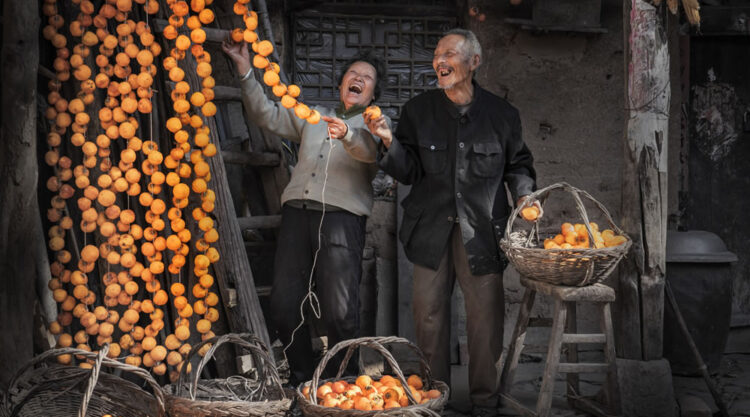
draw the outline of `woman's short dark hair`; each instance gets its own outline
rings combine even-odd
[[[344,64],[343,70],[340,74],[338,80],[338,85],[340,86],[343,80],[344,75],[355,62],[364,62],[371,65],[376,71],[376,76],[373,97],[373,101],[377,101],[382,92],[384,83],[386,78],[386,69],[385,62],[372,50],[367,50],[352,58]]]

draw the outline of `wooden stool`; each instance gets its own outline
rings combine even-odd
[[[614,339],[610,309],[610,303],[616,300],[614,289],[602,284],[598,284],[582,287],[559,286],[531,280],[521,277],[521,284],[526,287],[513,335],[503,365],[500,382],[501,386],[501,396],[505,403],[513,408],[524,416],[546,417],[550,415],[554,384],[557,372],[567,373],[567,391],[568,403],[573,407],[592,414],[602,416],[619,415],[621,411],[618,385]],[[525,407],[510,395],[514,375],[524,344],[527,327],[549,327],[549,319],[530,319],[530,315],[537,291],[554,299],[554,315],[552,319],[547,358],[540,393],[538,398],[535,412]],[[578,373],[600,372],[608,374],[603,392],[607,411],[603,410],[600,405],[588,398],[583,398],[580,393]],[[576,306],[578,302],[588,302],[596,304],[601,314],[600,327],[602,333],[594,334],[578,334],[576,328]],[[606,363],[579,363],[577,343],[603,343]],[[563,344],[570,344],[567,354],[567,362],[560,363],[561,348]]]

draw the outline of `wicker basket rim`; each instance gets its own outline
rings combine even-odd
[[[159,415],[166,416],[165,397],[162,388],[145,369],[117,361],[106,356],[109,350],[109,345],[105,344],[97,353],[71,347],[52,349],[46,351],[33,358],[21,367],[12,378],[4,395],[3,407],[5,414],[10,416],[13,404],[10,398],[11,394],[18,390],[14,389],[25,375],[33,371],[36,365],[42,364],[51,359],[63,355],[74,355],[96,360],[86,384],[86,390],[83,394],[80,412],[84,413],[97,385],[102,366],[113,368],[134,374],[145,380],[153,390],[153,395],[140,388],[141,393],[154,399],[158,408]],[[108,374],[108,380],[129,382],[113,374]],[[66,365],[56,365],[59,369],[70,368],[79,368]]]
[[[201,342],[193,347],[185,358],[185,362],[189,363],[193,356],[205,345],[211,343],[211,347],[201,359],[196,369],[191,372],[186,372],[187,366],[183,366],[180,372],[177,383],[171,396],[186,398],[182,394],[184,386],[188,384],[187,380],[190,374],[194,375],[187,393],[191,400],[195,400],[197,388],[201,381],[200,375],[203,368],[214,355],[218,347],[226,343],[232,343],[246,348],[250,351],[259,370],[259,381],[261,385],[261,391],[265,390],[265,385],[269,378],[273,388],[277,389],[284,397],[278,400],[286,399],[286,392],[283,388],[275,364],[271,358],[268,348],[258,337],[251,333],[230,333],[214,337]]]
[[[320,380],[320,376],[325,368],[330,359],[343,349],[347,349],[344,359],[341,363],[338,373],[333,379],[341,379],[347,364],[356,349],[363,347],[367,347],[377,351],[388,362],[396,376],[403,386],[407,386],[408,384],[398,363],[392,355],[384,346],[388,344],[401,344],[406,346],[416,353],[419,359],[422,370],[422,376],[425,380],[427,386],[431,386],[438,381],[432,379],[431,372],[426,358],[419,348],[407,339],[398,337],[391,336],[389,337],[365,337],[346,340],[338,343],[324,355],[314,373],[312,379],[307,383],[310,383],[310,392],[317,392]],[[404,391],[409,399],[411,405],[419,405],[409,389]],[[311,396],[309,402],[314,405],[318,405],[317,400],[315,396]],[[301,387],[305,385],[304,383],[298,387],[299,395],[301,395]]]
[[[524,208],[527,207],[540,196],[545,195],[545,199],[549,192],[559,189],[572,194],[577,208],[583,219],[584,224],[591,238],[593,238],[593,234],[586,209],[580,197],[582,195],[593,203],[602,212],[614,231],[623,236],[630,242],[631,238],[615,223],[606,207],[587,192],[573,186],[566,182],[555,183],[529,194],[522,204],[520,204],[513,209],[507,221],[503,240],[510,242],[510,235],[516,220],[519,216],[520,211]],[[511,247],[529,249],[529,248],[510,243]],[[595,248],[599,250],[604,248]]]

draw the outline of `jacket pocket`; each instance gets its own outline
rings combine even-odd
[[[493,177],[499,174],[503,168],[502,147],[499,142],[481,142],[472,144],[471,172],[478,177]]]
[[[406,248],[411,238],[415,228],[422,214],[423,208],[417,206],[412,204],[404,207],[404,213],[399,234],[399,239]]]
[[[420,143],[419,146],[420,161],[421,160],[423,169],[426,173],[435,174],[443,172],[447,166],[447,143]]]

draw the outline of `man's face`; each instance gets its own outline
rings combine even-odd
[[[347,109],[354,105],[366,106],[372,103],[377,74],[376,69],[367,62],[357,61],[348,68],[343,76],[339,88],[341,100]]]
[[[442,89],[450,89],[458,85],[471,82],[472,72],[478,65],[478,56],[467,56],[465,44],[466,40],[463,36],[456,34],[452,34],[442,37],[434,51],[433,64],[433,68],[437,74],[438,87]]]

